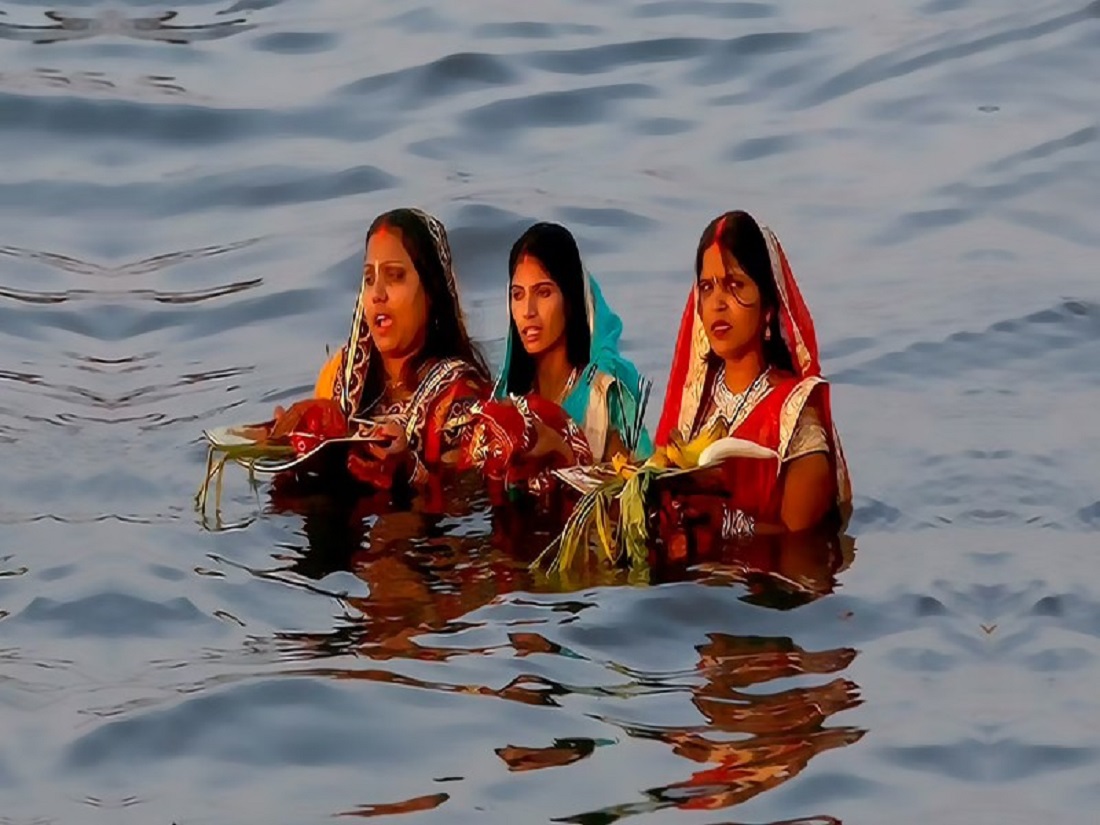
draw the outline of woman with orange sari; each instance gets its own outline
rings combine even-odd
[[[685,441],[710,428],[760,445],[775,453],[775,458],[728,458],[721,466],[721,521],[723,538],[745,537],[759,532],[800,532],[820,525],[832,514],[840,514],[852,501],[846,464],[832,418],[828,386],[822,376],[813,322],[776,235],[743,211],[726,213],[710,223],[701,236],[695,259],[696,279],[683,314],[656,439],[659,446],[667,445],[675,433]],[[663,511],[678,506],[674,492],[665,497]]]
[[[348,342],[323,366],[315,387],[315,398],[336,401],[349,429],[372,439],[351,447],[346,467],[358,480],[384,490],[405,480],[420,487],[430,479],[430,471],[456,460],[462,431],[474,404],[488,395],[492,383],[485,362],[467,332],[459,300],[450,247],[444,226],[438,219],[417,209],[397,209],[378,216],[368,229],[362,282]]]

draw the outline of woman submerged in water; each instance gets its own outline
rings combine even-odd
[[[525,231],[512,247],[509,259],[510,324],[502,370],[496,386],[496,396],[537,397],[560,405],[585,436],[593,461],[603,462],[617,455],[646,457],[653,447],[641,422],[643,383],[635,366],[618,352],[623,327],[620,318],[609,308],[596,281],[585,271],[575,239],[566,227],[551,223],[536,223]],[[544,448],[568,452],[570,446],[558,434],[546,433],[542,438]]]
[[[711,222],[702,234],[695,257],[696,280],[683,315],[668,383],[668,392],[657,432],[657,444],[664,446],[674,439],[688,441],[706,430],[751,441],[775,451],[775,460],[733,458],[723,463],[722,529],[727,538],[756,532],[801,531],[815,527],[851,504],[851,488],[839,438],[833,425],[828,387],[821,374],[814,324],[777,237],[747,213],[730,211]],[[675,492],[670,491],[661,510],[676,505]]]
[[[489,393],[489,371],[467,332],[459,301],[450,247],[444,227],[435,217],[414,209],[397,209],[378,216],[368,229],[362,282],[348,342],[323,366],[314,391],[315,398],[335,400],[350,427],[373,440],[353,446],[347,458],[347,469],[359,480],[384,490],[404,480],[420,486],[428,481],[429,471],[455,460],[463,428],[470,415],[470,408]]]

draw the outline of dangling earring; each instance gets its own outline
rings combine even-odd
[[[769,316],[766,321],[764,336],[764,341],[770,341],[772,336],[772,318]]]

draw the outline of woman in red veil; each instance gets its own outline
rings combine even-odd
[[[828,386],[822,376],[813,322],[776,235],[740,210],[715,218],[702,233],[695,259],[696,279],[683,314],[656,439],[662,448],[672,441],[689,442],[705,430],[754,442],[775,453],[773,458],[732,457],[721,464],[722,526],[726,538],[762,532],[801,531],[816,527],[833,514],[845,514],[852,498],[847,468],[832,417]],[[665,503],[677,507],[675,492]]]

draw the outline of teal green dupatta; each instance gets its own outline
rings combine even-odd
[[[562,405],[574,422],[588,433],[595,427],[607,434],[616,431],[635,459],[643,460],[653,453],[653,444],[642,419],[650,385],[644,380],[633,363],[621,355],[619,348],[623,327],[620,317],[611,310],[595,280],[586,272],[586,314],[591,334],[590,360]],[[494,397],[499,399],[507,396],[507,380],[512,358],[512,326],[515,322],[510,319],[502,367],[494,389]],[[606,403],[593,403],[595,393],[606,394]],[[593,415],[606,415],[606,421],[591,421]]]

